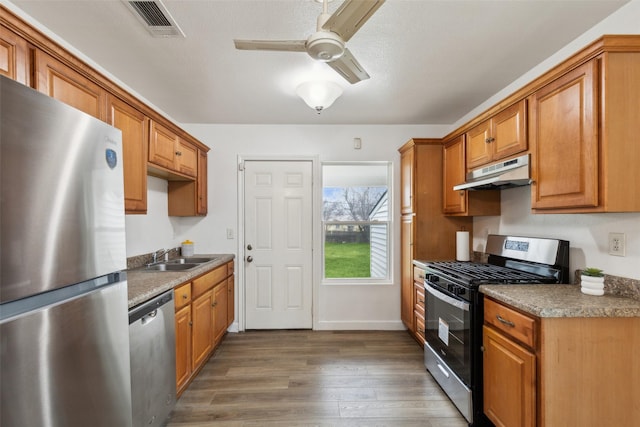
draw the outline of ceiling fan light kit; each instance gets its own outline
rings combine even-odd
[[[379,8],[386,0],[345,0],[332,15],[328,15],[328,0],[323,0],[323,12],[318,16],[316,31],[305,40],[234,40],[236,49],[243,50],[260,50],[306,52],[314,59],[326,63],[350,83],[354,84],[362,80],[369,79],[369,75],[358,62],[345,46],[345,44]]]
[[[325,109],[331,106],[334,102],[343,92],[341,87],[336,83],[329,81],[310,81],[300,84],[296,89],[296,93],[303,99],[305,103],[319,114]]]

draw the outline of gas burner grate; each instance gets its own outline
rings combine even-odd
[[[527,272],[489,264],[448,261],[434,262],[426,264],[433,272],[442,274],[447,277],[454,278],[466,284],[475,285],[490,283],[511,284],[530,283],[553,283],[556,279],[543,276]]]

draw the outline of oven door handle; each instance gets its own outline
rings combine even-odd
[[[459,308],[465,311],[470,311],[470,304],[466,302],[449,296],[437,290],[430,285],[425,283],[425,288],[430,294],[446,303],[451,305],[457,308]]]

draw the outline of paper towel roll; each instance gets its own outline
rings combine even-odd
[[[469,238],[469,231],[457,231],[456,234],[456,260],[461,261],[470,261]]]

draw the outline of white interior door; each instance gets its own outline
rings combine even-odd
[[[245,235],[244,247],[245,259],[245,311],[246,329],[311,329],[312,322],[312,161],[256,161],[245,161],[244,217]]]

